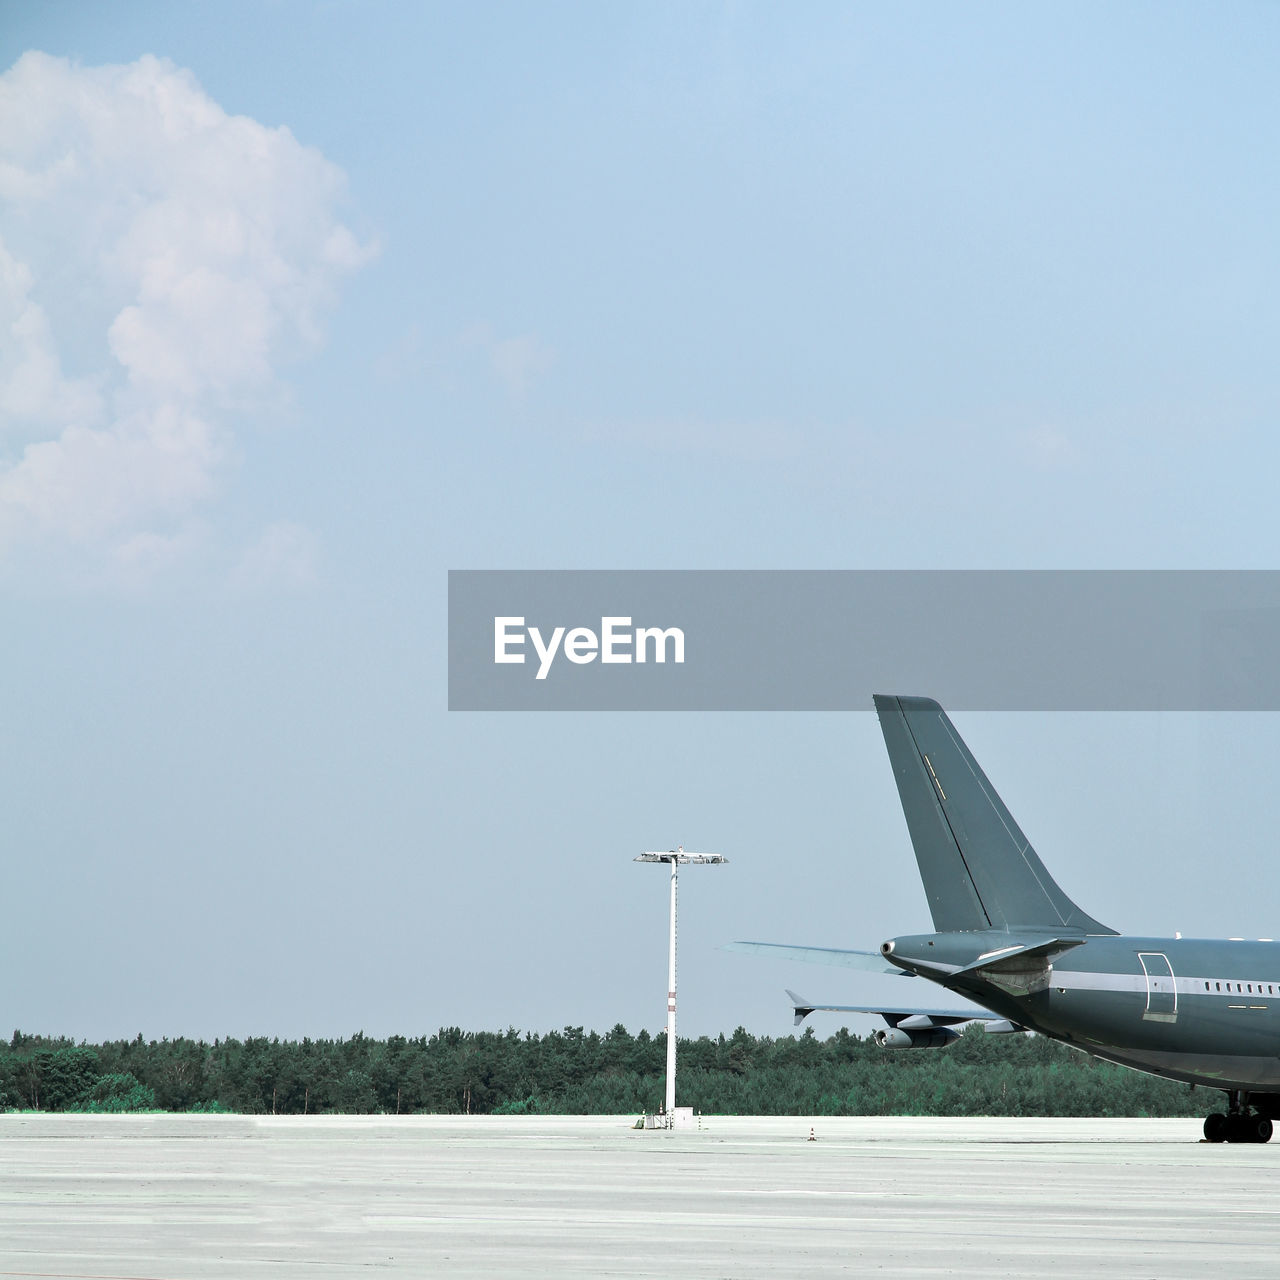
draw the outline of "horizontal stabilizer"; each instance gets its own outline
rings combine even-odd
[[[1037,956],[1052,957],[1072,947],[1080,946],[1085,940],[1082,936],[1069,937],[1049,937],[994,949],[980,955],[971,963],[958,970],[952,975],[977,971],[998,971],[1003,967],[1021,967],[1028,957]]]
[[[889,963],[877,952],[871,952],[745,941],[735,941],[721,945],[721,950],[739,953],[756,954],[782,959],[864,970],[872,972],[911,976],[898,966]]]

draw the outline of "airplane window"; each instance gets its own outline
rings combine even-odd
[[[1207,980],[1205,983],[1205,990],[1208,991],[1210,990],[1210,984]]]

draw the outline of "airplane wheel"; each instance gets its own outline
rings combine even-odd
[[[1273,1129],[1272,1122],[1268,1117],[1240,1112],[1230,1114],[1225,1117],[1224,1138],[1228,1143],[1264,1143],[1270,1141]],[[1206,1136],[1209,1137],[1209,1124],[1206,1120]],[[1210,1140],[1223,1140],[1210,1138]]]
[[[1203,1129],[1205,1139],[1211,1143],[1220,1143],[1227,1140],[1228,1122],[1228,1116],[1222,1113],[1213,1113],[1205,1118]]]

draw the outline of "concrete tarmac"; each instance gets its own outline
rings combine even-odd
[[[1126,1277],[1280,1276],[1280,1146],[1203,1145],[1197,1120],[706,1118],[700,1131],[650,1132],[631,1130],[628,1118],[93,1116],[0,1114],[0,1275],[133,1280],[248,1280],[376,1274],[422,1277],[580,1276],[737,1278],[836,1275]]]

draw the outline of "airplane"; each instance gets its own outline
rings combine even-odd
[[[789,990],[798,1024],[814,1010],[880,1013],[889,1025],[875,1036],[886,1049],[939,1047],[956,1038],[959,1024],[978,1020],[995,1032],[1033,1031],[1096,1056],[1152,1075],[1224,1091],[1228,1107],[1203,1121],[1207,1142],[1268,1142],[1280,1112],[1280,944],[1270,940],[1207,940],[1124,936],[1088,915],[1057,886],[938,702],[922,697],[875,695],[874,701],[936,932],[895,937],[882,943],[878,953],[751,942],[728,943],[724,949],[925,978],[982,1007],[967,1011],[812,1004]]]

